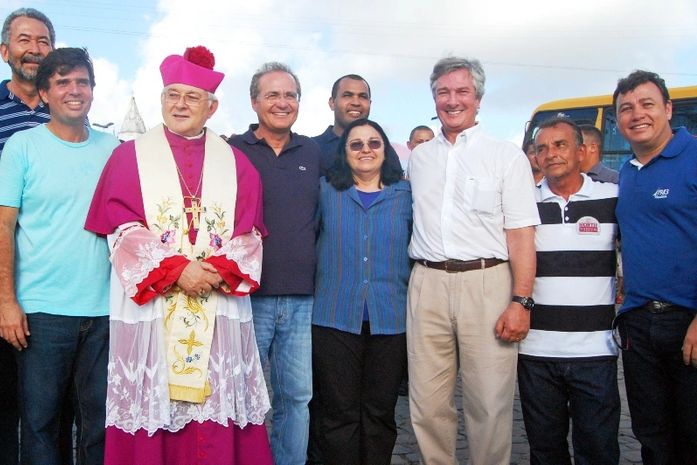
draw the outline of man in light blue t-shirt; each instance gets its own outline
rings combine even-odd
[[[65,48],[52,51],[38,69],[36,83],[41,98],[50,108],[51,120],[46,124],[14,134],[7,142],[0,160],[0,296],[0,336],[17,349],[20,402],[22,464],[60,464],[58,437],[61,404],[69,387],[74,385],[75,411],[78,428],[78,454],[84,464],[101,464],[103,460],[108,343],[108,289],[109,273],[108,248],[105,240],[83,229],[92,194],[106,160],[118,142],[113,136],[93,131],[83,124],[93,99],[94,73],[90,58],[83,49]]]

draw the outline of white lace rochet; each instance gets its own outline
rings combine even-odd
[[[217,299],[216,318],[208,375],[212,393],[202,405],[169,400],[166,360],[163,298],[156,298],[139,307],[129,296],[135,295],[135,286],[165,258],[172,255],[170,248],[160,242],[158,237],[143,227],[132,227],[128,230],[125,225],[108,238],[113,246],[112,261],[114,268],[111,279],[110,351],[109,356],[106,426],[113,426],[131,434],[143,428],[152,436],[159,428],[175,433],[191,421],[213,421],[227,427],[231,422],[243,427],[249,423],[261,425],[270,406],[254,332],[249,296],[221,296]],[[228,242],[215,253],[231,259],[254,256],[249,250],[261,250],[261,239],[258,233],[249,233]],[[237,263],[242,271],[257,279],[261,271],[260,260],[248,258]]]

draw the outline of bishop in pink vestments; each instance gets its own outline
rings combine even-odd
[[[204,125],[219,106],[214,93],[224,75],[213,70],[214,57],[205,47],[193,47],[180,55],[167,56],[160,67],[164,88],[161,98],[164,124],[154,128],[135,141],[124,143],[115,150],[101,175],[86,222],[86,229],[109,236],[112,266],[105,465],[273,465],[263,418],[270,406],[255,339],[249,294],[258,288],[261,270],[262,238],[266,233],[262,217],[261,183],[259,175],[243,153],[233,149]]]

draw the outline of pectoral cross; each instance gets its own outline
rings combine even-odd
[[[200,199],[193,197],[184,197],[190,199],[190,207],[185,207],[184,210],[185,213],[190,213],[192,216],[191,222],[189,223],[191,227],[195,230],[199,230],[199,224],[200,214],[203,210],[200,204]]]

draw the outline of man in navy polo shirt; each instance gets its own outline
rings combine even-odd
[[[50,113],[41,100],[35,85],[36,72],[39,64],[53,48],[55,43],[55,32],[51,22],[43,13],[31,8],[21,8],[9,14],[3,25],[0,47],[0,54],[5,62],[9,64],[12,74],[10,80],[5,80],[0,83],[0,154],[7,139],[16,132],[48,122]]]
[[[635,156],[621,168],[617,214],[622,240],[625,298],[616,322],[622,345],[625,380],[633,430],[642,447],[642,460],[645,465],[697,465],[697,141],[685,128],[671,129],[672,104],[664,81],[656,73],[636,71],[619,81],[613,96],[620,131],[629,142]]]
[[[250,87],[251,104],[258,117],[258,124],[252,124],[246,133],[230,138],[230,144],[244,152],[260,174],[263,186],[264,221],[269,233],[265,239],[260,288],[251,298],[257,343],[263,363],[270,362],[270,381],[273,391],[273,430],[270,436],[275,465],[304,465],[306,460],[309,420],[308,403],[312,395],[311,344],[311,321],[314,289],[316,220],[315,215],[319,193],[320,149],[310,138],[290,132],[298,115],[301,87],[297,77],[288,66],[274,61],[263,65],[253,76]]]
[[[51,22],[43,13],[31,8],[21,8],[9,14],[5,20],[2,29],[0,47],[0,54],[11,70],[11,79],[0,82],[0,156],[7,140],[14,133],[48,122],[50,117],[48,107],[44,105],[35,86],[36,74],[39,64],[55,46],[55,32]],[[18,459],[18,442],[17,431],[19,414],[17,408],[17,383],[14,350],[10,344],[0,338],[0,413],[0,463],[11,465],[16,464]]]
[[[337,79],[332,86],[331,96],[328,102],[330,108],[334,114],[334,124],[329,126],[323,133],[312,138],[320,147],[322,152],[321,165],[321,172],[324,176],[332,165],[337,151],[339,140],[347,126],[355,120],[370,117],[371,95],[370,87],[366,80],[357,74],[348,74]]]

